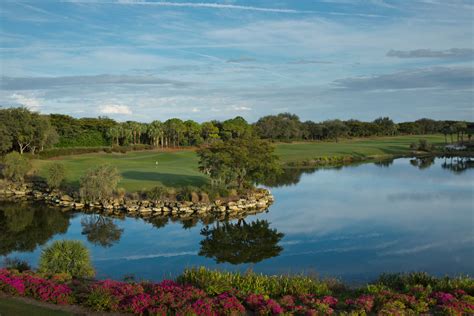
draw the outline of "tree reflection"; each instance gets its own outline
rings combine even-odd
[[[168,223],[169,221],[169,217],[165,216],[156,216],[148,219],[146,220],[150,223],[156,228],[161,228],[165,227]]]
[[[242,220],[237,223],[232,223],[228,222],[222,223],[218,223],[213,227],[207,226],[201,230],[201,234],[206,238],[200,242],[201,246],[199,255],[215,259],[217,263],[227,262],[233,264],[252,263],[256,263],[268,258],[278,256],[283,249],[278,243],[284,235],[276,230],[269,228],[269,223],[264,220],[258,220],[249,224]]]
[[[410,160],[410,164],[415,167],[416,167],[421,170],[429,168],[430,166],[434,164],[435,160],[435,157],[422,157],[418,158],[415,158]]]
[[[95,245],[99,245],[103,247],[111,247],[115,243],[119,241],[123,232],[123,229],[119,228],[114,222],[111,218],[105,217],[101,215],[93,214],[95,215],[89,215],[85,217],[81,220],[82,230],[82,234],[87,236],[87,240]]]
[[[449,158],[445,158],[444,162],[441,165],[443,169],[450,171],[456,174],[460,174],[471,168],[474,168],[474,161],[469,158],[457,157],[451,157]]]
[[[382,168],[390,167],[393,164],[394,160],[395,159],[386,159],[382,160],[374,162],[374,166],[375,165]]]
[[[295,185],[299,183],[302,175],[305,174],[309,174],[313,173],[318,169],[314,168],[284,168],[280,174],[271,174],[266,177],[262,184],[271,187],[278,187]]]
[[[29,203],[9,202],[0,202],[0,255],[6,255],[14,251],[33,251],[38,246],[45,244],[50,238],[59,233],[65,233],[69,225],[69,215],[58,210],[42,205],[34,205]]]

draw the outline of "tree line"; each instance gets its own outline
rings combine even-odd
[[[332,140],[337,142],[342,138],[426,134],[443,133],[447,143],[449,138],[453,142],[471,138],[474,128],[474,123],[459,121],[438,121],[425,118],[410,122],[396,123],[388,117],[382,117],[370,122],[355,120],[329,120],[321,122],[303,121],[295,114],[287,113],[264,116],[254,123],[250,123],[240,116],[222,121],[215,120],[201,123],[191,120],[184,120],[173,118],[163,121],[155,120],[148,124],[134,121],[118,122],[107,117],[89,118],[74,118],[68,115],[58,114],[43,115],[21,107],[0,109],[0,152],[8,152],[12,151],[36,153],[52,147],[65,148],[80,147],[125,146],[145,144],[158,148],[207,145],[219,140],[227,141],[251,136],[273,141],[320,140]]]

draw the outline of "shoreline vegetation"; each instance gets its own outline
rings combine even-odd
[[[359,287],[350,287],[334,279],[320,279],[316,277],[300,275],[289,275],[269,276],[248,271],[244,273],[222,272],[201,267],[187,269],[174,280],[167,280],[156,283],[130,279],[123,281],[109,280],[98,280],[90,278],[74,278],[64,273],[37,273],[30,271],[20,272],[14,269],[0,269],[0,306],[13,313],[27,309],[35,310],[38,306],[45,310],[75,314],[114,314],[119,313],[143,315],[302,315],[417,315],[421,314],[468,315],[474,313],[474,279],[467,277],[434,277],[424,273],[383,274],[375,281]]]

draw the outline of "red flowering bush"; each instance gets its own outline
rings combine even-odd
[[[0,292],[12,295],[30,297],[45,302],[60,304],[70,304],[76,302],[97,311],[108,311],[141,315],[174,315],[233,316],[250,314],[259,315],[327,315],[343,313],[354,315],[376,314],[381,315],[416,315],[425,314],[474,315],[474,299],[467,280],[463,289],[452,286],[434,292],[430,284],[411,284],[401,289],[395,289],[388,286],[371,286],[355,290],[346,290],[340,293],[341,297],[313,293],[284,295],[272,297],[260,294],[249,294],[234,290],[214,295],[208,293],[194,286],[177,283],[173,281],[132,283],[109,280],[96,281],[70,280],[61,276],[45,276],[31,272],[20,273],[14,270],[0,269]]]
[[[58,304],[65,304],[72,303],[73,300],[72,291],[67,285],[55,282],[55,281],[38,277],[33,274],[25,273],[19,275],[5,269],[0,269],[0,291],[5,292],[9,294],[23,296],[27,296],[46,302]]]

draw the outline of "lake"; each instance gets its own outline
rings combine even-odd
[[[81,213],[68,213],[37,203],[0,202],[0,255],[24,259],[35,266],[43,246],[57,239],[82,239],[89,247],[98,278],[121,278],[128,274],[140,279],[158,280],[179,274],[184,268],[195,266],[244,271],[248,269],[269,274],[282,273],[307,273],[340,278],[352,284],[369,281],[384,272],[424,271],[436,275],[474,274],[474,172],[472,160],[456,158],[416,159],[404,159],[325,169],[289,170],[281,177],[268,182],[276,201],[267,212],[230,222],[173,221],[157,218],[151,222],[134,218],[121,219]]]

